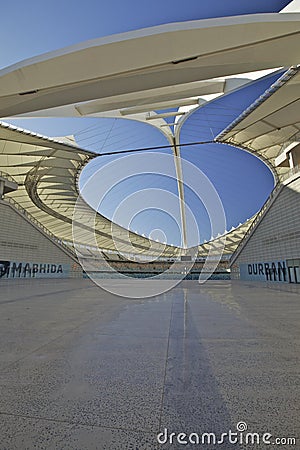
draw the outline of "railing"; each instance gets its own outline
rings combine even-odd
[[[240,253],[254,230],[263,217],[276,196],[277,196],[283,187],[284,186],[284,182],[292,176],[300,172],[300,166],[298,165],[292,168],[282,177],[281,182],[276,185],[272,191],[270,195],[258,213],[250,226],[245,233],[234,253],[231,259],[231,265],[235,261]]]
[[[67,251],[73,253],[71,254],[76,255],[72,248],[66,244],[60,239],[58,238],[50,231],[40,222],[30,213],[24,208],[12,197],[6,197],[5,196],[4,201],[9,203],[11,204],[19,211],[32,223],[36,226],[45,234],[52,240],[58,244],[62,247]]]

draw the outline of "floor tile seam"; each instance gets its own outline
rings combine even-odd
[[[95,286],[90,286],[88,287],[87,287],[67,289],[56,291],[47,292],[33,295],[14,299],[1,302],[0,301],[0,306],[3,305],[14,303],[20,301],[24,301],[41,297],[46,297],[50,295],[54,295],[63,293],[76,291],[77,292],[80,290],[92,289],[93,287],[95,290]]]
[[[274,338],[268,336],[264,337],[265,336],[258,336],[260,337],[252,338],[243,337],[229,338],[224,338],[220,337],[216,338],[209,338],[201,337],[201,342],[207,343],[212,342],[210,343],[217,342],[237,342],[246,343],[244,342],[254,343],[256,342],[260,344],[265,343],[274,342]],[[288,338],[280,337],[280,341],[283,345],[285,341],[286,342],[295,342],[300,339],[298,338],[294,339],[292,338]],[[191,338],[187,338],[185,339],[189,339]]]
[[[207,337],[201,337],[201,342],[212,342],[216,341],[229,342],[234,342],[238,341],[247,342],[252,342],[269,341],[274,342],[274,339],[271,337],[257,336],[259,337],[251,337],[249,338],[245,337],[227,338],[219,337],[213,338]],[[291,340],[287,338],[286,340]]]
[[[96,428],[102,428],[111,430],[126,431],[133,432],[150,433],[157,432],[151,429],[144,429],[134,428],[134,429],[122,427],[116,427],[105,425],[101,425],[83,422],[65,420],[63,419],[56,419],[47,417],[39,416],[35,416],[20,414],[5,412],[0,410],[0,416],[6,416],[26,419],[31,420],[29,419],[40,421],[46,421],[50,422],[70,425],[72,429],[77,426],[80,426]]]
[[[19,363],[40,350],[45,347],[51,344],[78,329],[90,322],[96,319],[93,315],[93,317],[86,320],[82,322],[78,325],[70,329],[56,337],[36,348],[28,353],[22,357],[8,364],[5,368],[6,369],[12,366],[17,363]]]
[[[129,334],[109,333],[100,333],[96,335],[99,336],[111,337],[130,338],[154,339],[161,340],[167,340],[168,338],[168,336],[152,336],[136,334]]]
[[[94,315],[92,318],[88,319],[77,326],[70,329],[61,335],[52,339],[41,346],[33,350],[22,357],[16,360],[8,362],[7,366],[4,362],[4,368],[6,369],[21,361],[25,359],[29,356],[33,354],[41,349],[54,342],[58,339],[60,339],[68,334],[84,325],[89,322],[93,320],[94,320]],[[99,333],[101,334],[97,334],[97,336],[109,337],[130,338],[138,338],[164,341],[168,339],[168,336],[162,337],[157,336],[135,335],[114,334],[106,333]]]

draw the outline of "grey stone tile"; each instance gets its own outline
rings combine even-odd
[[[65,438],[63,435],[61,441],[57,440],[56,445],[53,450],[59,448],[63,450],[134,450],[154,450],[158,449],[155,433],[149,433],[137,431],[112,429],[100,427],[92,427],[78,426],[76,425],[69,430]]]
[[[230,425],[230,415],[219,388],[217,380],[212,370],[207,353],[201,342],[193,339],[178,339],[170,339],[166,375],[161,426],[166,427],[175,432],[197,432],[200,428],[204,431],[211,432]]]
[[[34,353],[24,360],[4,370],[0,377],[0,411],[18,414],[61,419],[87,424],[146,429],[151,429],[158,425],[167,344],[167,340],[143,338],[110,336],[92,333],[79,337],[71,333],[67,337],[53,343]]]
[[[136,430],[131,431],[125,430],[112,429],[103,427],[93,427],[46,420],[12,416],[0,415],[0,428],[1,442],[0,446],[1,450],[31,450],[35,449],[42,450],[114,450],[132,449],[147,450],[158,448],[156,444],[156,433],[148,433]]]
[[[245,285],[229,283],[206,283],[203,287],[196,283],[183,282],[181,286],[157,298],[132,300],[107,294],[87,280],[60,280],[54,285],[48,281],[31,284],[21,283],[1,291],[0,308],[0,419],[1,450],[45,448],[62,449],[156,449],[156,434],[167,427],[170,432],[225,432],[239,421],[247,421],[250,431],[265,430],[278,436],[299,435],[299,403],[300,317],[299,298],[294,294]],[[196,448],[187,446],[167,444],[159,448]]]
[[[47,450],[51,448],[55,448],[55,441],[64,439],[67,435],[66,431],[72,426],[63,423],[47,421],[42,421],[38,419],[34,419],[29,417],[21,417],[10,415],[0,414],[0,432],[1,440],[0,446],[1,450],[31,450],[35,449],[42,450]]]

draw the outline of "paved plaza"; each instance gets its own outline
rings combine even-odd
[[[0,450],[66,449],[75,450],[155,449],[159,448],[248,449],[245,444],[195,445],[190,442],[182,445],[176,440],[179,433],[191,434],[214,433],[218,436],[231,430],[236,431],[238,422],[246,422],[249,432],[272,434],[271,445],[248,445],[252,448],[300,449],[300,363],[300,294],[280,291],[249,283],[213,281],[200,285],[196,282],[184,282],[172,290],[160,296],[146,299],[132,300],[108,294],[90,281],[86,280],[38,280],[2,281],[0,285],[0,331],[1,337],[0,360]],[[274,445],[274,438],[295,437],[299,439],[297,445]],[[157,440],[158,432],[162,443]],[[164,442],[167,432],[168,442]]]

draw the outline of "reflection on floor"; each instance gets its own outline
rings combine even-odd
[[[0,359],[0,449],[63,449],[94,450],[99,449],[218,448],[207,445],[180,444],[176,441],[159,445],[156,434],[162,432],[160,439],[164,440],[165,433],[182,433],[214,433],[219,436],[231,429],[236,432],[236,424],[242,421],[248,424],[248,432],[269,433],[274,437],[295,437],[299,439],[300,393],[299,365],[300,359],[300,300],[298,295],[264,288],[257,285],[238,282],[208,282],[202,285],[189,280],[161,296],[142,300],[126,299],[108,294],[88,280],[59,280],[54,283],[49,280],[26,280],[18,282],[2,282],[0,288],[0,334],[1,338]],[[219,447],[229,449],[246,447],[227,443]]]

